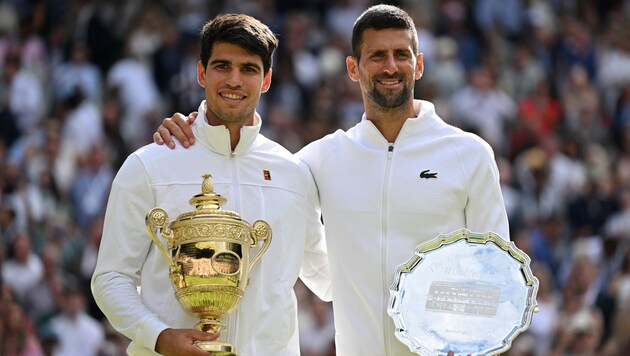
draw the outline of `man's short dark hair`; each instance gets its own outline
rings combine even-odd
[[[264,24],[258,20],[250,16],[242,14],[225,14],[220,15],[209,21],[204,25],[200,33],[200,40],[201,48],[200,59],[205,69],[212,54],[213,45],[217,42],[224,42],[240,46],[247,51],[261,57],[263,64],[263,68],[265,75],[272,66],[272,57],[275,50],[278,46],[278,40],[274,33]]]
[[[352,56],[359,59],[360,55],[363,33],[368,29],[380,30],[387,29],[399,29],[411,31],[413,40],[412,47],[415,53],[418,54],[418,47],[417,30],[413,21],[409,14],[400,8],[392,5],[381,4],[372,6],[363,12],[355,22],[353,27],[351,44],[352,46]]]

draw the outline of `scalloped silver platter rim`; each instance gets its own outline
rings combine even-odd
[[[400,309],[406,287],[404,282],[418,267],[440,249],[447,248],[451,245],[463,243],[471,247],[487,249],[494,249],[504,253],[520,264],[519,270],[523,277],[522,286],[527,292],[525,299],[525,306],[519,319],[509,325],[516,325],[500,340],[491,346],[487,346],[480,350],[453,350],[458,354],[462,352],[473,355],[499,354],[510,349],[513,340],[520,334],[529,328],[533,313],[537,312],[537,305],[536,298],[539,284],[538,280],[533,274],[530,267],[531,259],[511,241],[506,240],[494,232],[478,233],[463,228],[446,234],[441,234],[431,240],[417,246],[413,254],[408,261],[399,266],[389,289],[388,313],[394,321],[396,337],[413,352],[425,356],[446,354],[446,351],[426,347],[423,340],[416,340],[409,332],[406,314]],[[491,287],[485,288],[485,292],[494,293],[497,299],[496,292]],[[442,339],[441,341],[450,345],[457,346],[449,341]],[[426,312],[426,304],[424,309],[417,312]],[[440,338],[431,333],[430,337]],[[448,288],[449,281],[444,283],[448,286],[441,288]],[[450,314],[464,314],[455,312]]]

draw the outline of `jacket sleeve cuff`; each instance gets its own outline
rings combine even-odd
[[[157,318],[148,318],[144,323],[142,328],[138,332],[137,337],[135,340],[138,344],[153,351],[155,351],[158,336],[159,336],[162,331],[166,330],[169,326]]]

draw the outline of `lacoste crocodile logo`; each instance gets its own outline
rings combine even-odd
[[[430,170],[425,170],[420,173],[420,178],[428,179],[433,178],[437,178],[437,173],[435,172],[430,172]]]

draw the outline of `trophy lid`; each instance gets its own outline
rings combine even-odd
[[[228,200],[226,198],[214,192],[214,187],[211,178],[213,177],[209,174],[202,175],[203,180],[201,186],[201,193],[193,196],[189,201],[189,204],[194,207],[196,211],[182,214],[178,219],[179,220],[201,215],[207,216],[207,214],[225,216],[240,220],[240,216],[236,213],[228,210],[224,210],[220,207]]]

